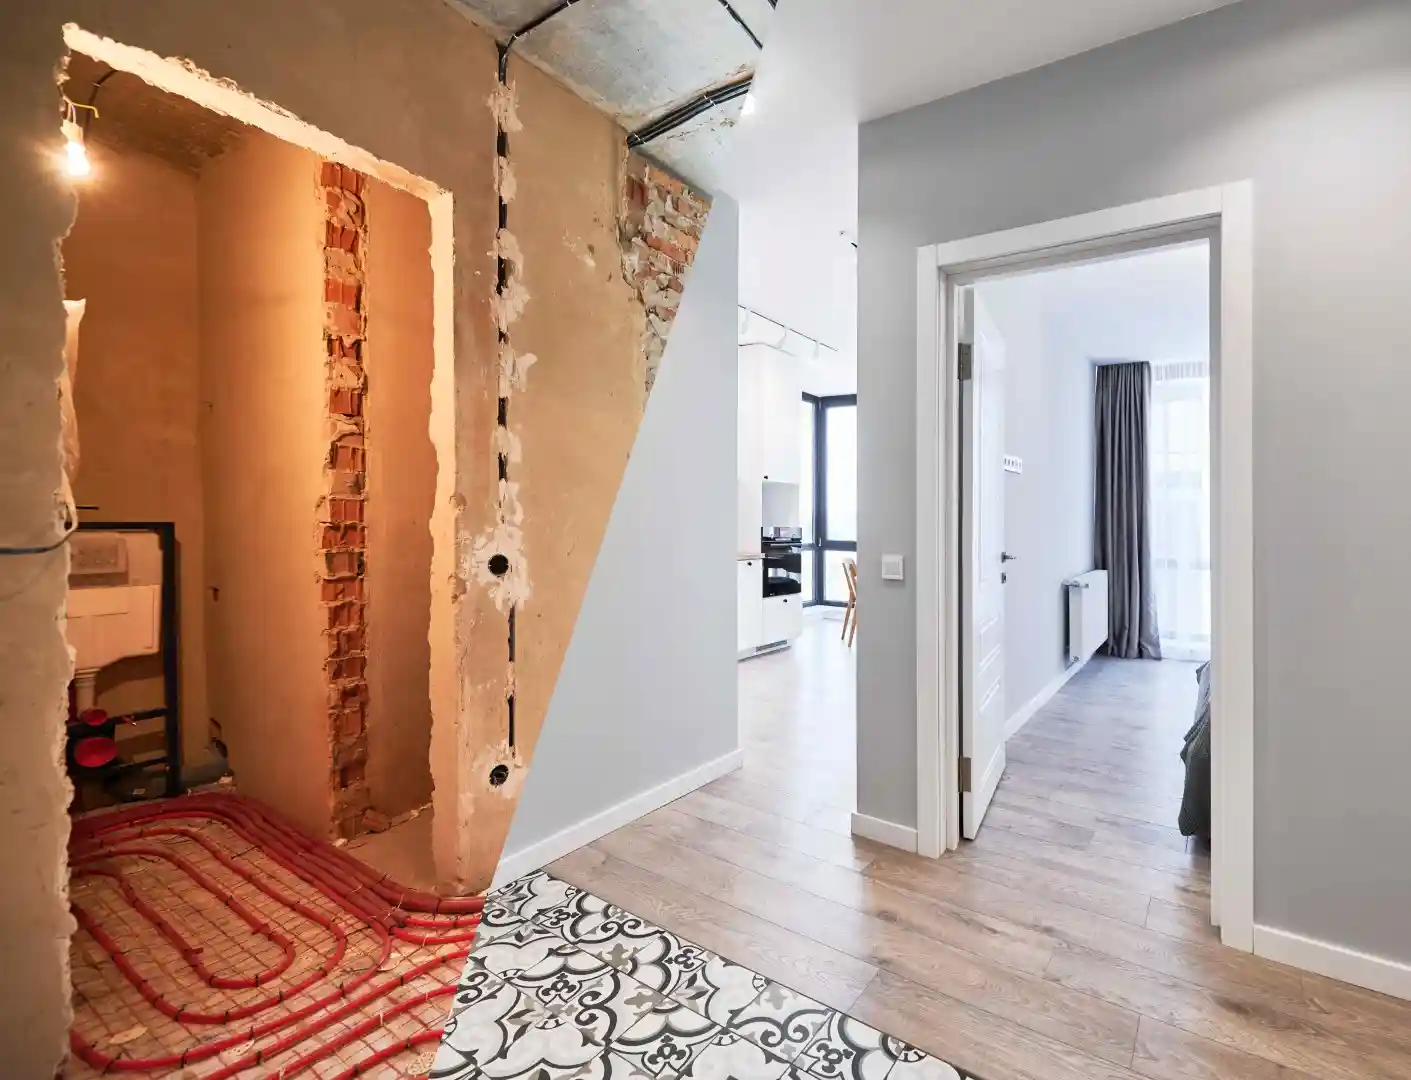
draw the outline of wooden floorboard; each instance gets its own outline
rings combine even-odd
[[[666,927],[990,1080],[1411,1080],[1411,1004],[1225,949],[1209,922],[1209,853],[1175,829],[1183,772],[1177,755],[1195,703],[1194,665],[1095,660],[1009,742],[1008,766],[978,840],[939,860],[928,860],[847,835],[855,788],[852,654],[836,640],[838,623],[813,621],[795,649],[740,664],[740,719],[745,767],[637,821],[554,865],[554,872]]]

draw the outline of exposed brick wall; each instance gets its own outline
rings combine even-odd
[[[645,389],[650,393],[683,292],[685,276],[694,260],[710,207],[710,201],[636,154],[629,154],[624,176],[623,207],[621,215],[620,234],[624,275],[645,307],[646,319],[641,346],[645,364]]]
[[[325,464],[326,492],[320,508],[321,597],[326,613],[325,627],[331,786],[334,798],[333,825],[338,836],[351,837],[377,823],[366,780],[368,695],[366,638],[367,616],[365,585],[367,539],[366,466],[364,402],[367,389],[363,357],[366,324],[365,293],[366,220],[362,197],[365,178],[347,167],[325,161],[320,174],[326,209],[324,248],[325,274],[325,349],[328,445]]]

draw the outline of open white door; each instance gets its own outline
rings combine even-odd
[[[970,286],[957,291],[961,355],[962,510],[961,525],[962,552],[961,665],[962,698],[960,768],[962,833],[967,840],[975,838],[1005,767],[1005,613],[1004,492],[1005,348],[996,326]]]

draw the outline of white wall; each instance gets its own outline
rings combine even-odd
[[[1004,453],[1022,458],[1022,472],[1004,474],[1005,550],[1019,557],[1007,566],[1005,656],[1007,711],[1012,718],[1067,669],[1065,581],[1093,567],[1093,367],[1082,348],[1054,324],[1045,305],[1046,286],[1041,277],[1031,275],[984,283],[977,287],[977,298],[989,311],[1006,346]]]
[[[525,869],[561,855],[623,822],[584,824],[670,781],[716,764],[738,750],[735,594],[738,212],[733,201],[716,198],[602,545],[500,865]],[[653,808],[639,804],[632,817]]]
[[[1411,724],[1405,721],[1406,550],[1411,549],[1411,511],[1402,464],[1411,456],[1411,366],[1406,254],[1411,246],[1411,5],[1402,0],[1244,0],[1221,10],[863,126],[860,133],[860,441],[862,514],[859,564],[869,596],[868,632],[859,637],[859,811],[909,826],[915,822],[915,594],[910,584],[883,588],[877,568],[881,552],[914,552],[916,247],[1249,178],[1254,184],[1255,915],[1259,924],[1410,963],[1411,861],[1403,857],[1410,811]]]
[[[774,16],[767,48],[761,55],[752,90],[757,108],[731,131],[729,177],[724,188],[740,202],[740,302],[771,319],[840,351],[847,372],[856,366],[856,237],[857,215],[857,124],[851,84],[858,4],[853,0],[807,0],[781,4]],[[814,393],[854,393],[845,373],[840,385],[833,371],[805,372],[805,388]]]

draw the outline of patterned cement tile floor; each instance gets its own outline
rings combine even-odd
[[[475,947],[467,961],[430,1075],[431,1080],[870,1080],[962,1080],[950,1065],[649,923],[579,888],[538,870],[491,895]]]

